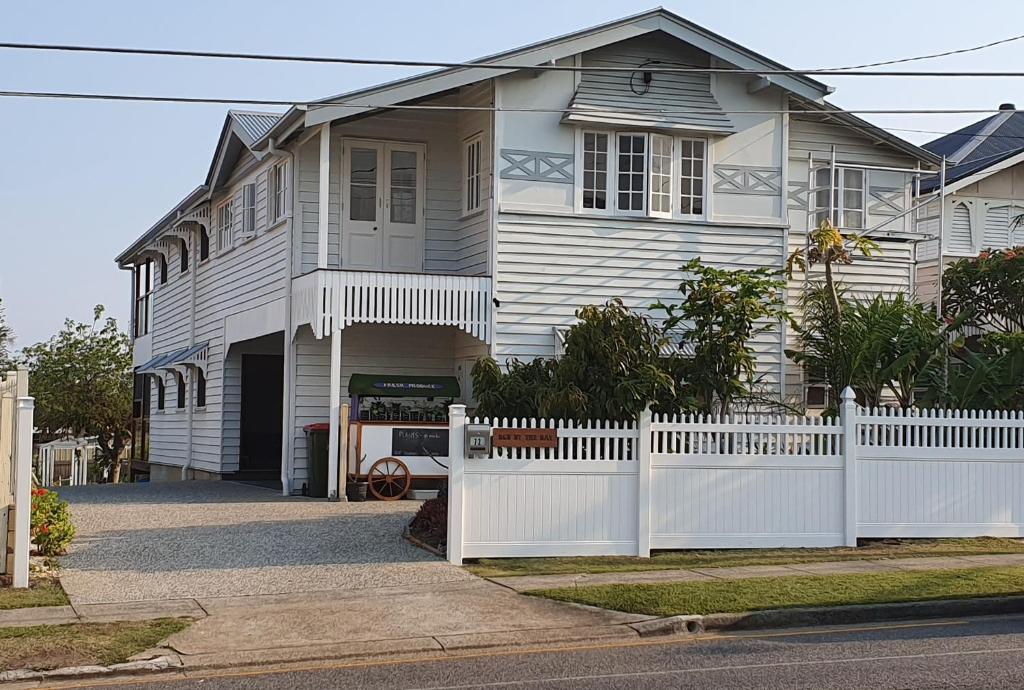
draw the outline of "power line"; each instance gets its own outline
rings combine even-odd
[[[165,49],[59,44],[0,42],[0,48],[16,50],[34,50],[158,56],[271,61],[434,68],[558,71],[579,72],[593,71],[604,72],[635,72],[641,69],[647,72],[670,73],[769,75],[816,75],[894,77],[974,77],[1009,78],[1024,77],[1024,72],[1018,71],[888,71],[884,72],[863,70],[863,67],[930,58],[942,55],[922,56],[849,68],[824,68],[802,69],[774,68],[754,69],[666,66],[654,63],[640,67],[621,66],[588,66],[477,61],[461,62],[340,57]],[[986,46],[979,46],[943,54],[980,50]],[[993,44],[1003,43],[1023,37],[1012,37]]]
[[[556,114],[568,112],[587,114],[607,114],[607,110],[595,108],[569,107],[560,108],[510,107],[413,104],[324,102],[320,101],[309,102],[284,100],[238,98],[111,94],[80,92],[55,92],[2,90],[0,97],[145,102],[304,107],[311,109],[330,107],[376,110],[470,111],[493,112],[510,112]],[[763,109],[731,110],[708,108],[673,109],[669,108],[627,108],[628,112],[635,114],[668,115],[700,114],[705,115],[761,114],[772,115],[792,114],[801,115],[857,114],[900,115],[961,114],[989,114],[1021,111],[994,108],[904,109],[851,109],[827,108],[810,110],[790,109]]]
[[[992,47],[1024,39],[1024,34],[1023,34],[971,47],[924,55],[883,61],[850,66],[838,68],[835,70],[859,70],[867,68],[925,60],[978,51]]]

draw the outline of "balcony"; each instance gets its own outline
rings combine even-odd
[[[490,343],[491,329],[492,279],[488,276],[472,276],[337,270],[320,269],[294,279],[292,291],[292,321],[294,329],[308,323],[317,338],[322,338],[351,325],[361,323],[453,326],[486,343]]]

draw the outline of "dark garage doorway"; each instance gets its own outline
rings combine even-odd
[[[272,354],[241,354],[241,390],[239,471],[236,478],[245,480],[275,482],[279,485],[281,475],[284,359],[282,355]]]

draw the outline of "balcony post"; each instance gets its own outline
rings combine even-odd
[[[328,267],[329,208],[330,192],[330,121],[320,126],[319,144],[318,232],[318,268],[324,269]]]
[[[341,377],[341,330],[337,328],[331,329],[330,381],[328,471],[327,501],[340,501],[339,486],[339,472],[340,424],[348,421],[341,419],[340,389]]]

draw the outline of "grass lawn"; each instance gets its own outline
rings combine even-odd
[[[20,608],[69,605],[69,601],[59,583],[53,580],[44,579],[30,582],[30,587],[26,589],[16,589],[8,587],[0,588],[0,610]]]
[[[1024,593],[1024,567],[1006,568],[977,568],[936,571],[911,571],[890,573],[758,578],[730,581],[717,581],[640,585],[609,585],[530,591],[530,595],[633,613],[662,616],[689,614],[729,613],[784,608],[853,605],[1012,595]]]
[[[186,619],[161,619],[152,621],[121,623],[54,625],[17,628],[0,628],[0,671],[26,668],[41,670],[91,664],[107,665],[126,661],[129,657],[152,647],[170,635],[186,628],[192,622]]]
[[[874,559],[953,556],[991,554],[1024,553],[1024,540],[993,538],[976,538],[972,539],[921,539],[869,541],[858,547],[681,551],[657,552],[648,559],[633,557],[575,557],[480,559],[477,563],[466,565],[467,569],[481,577],[618,572],[756,565],[770,565],[863,559]]]

